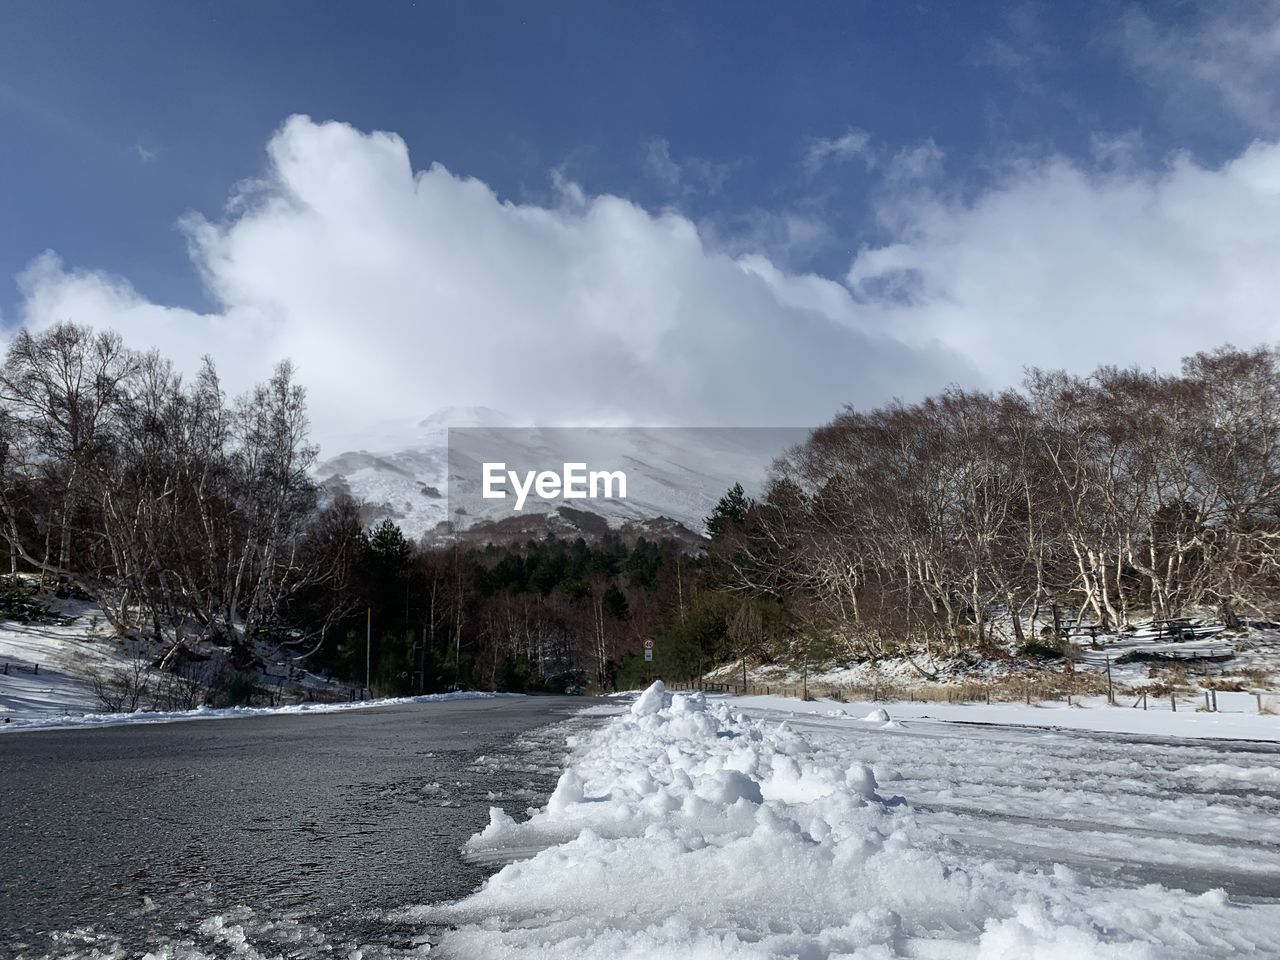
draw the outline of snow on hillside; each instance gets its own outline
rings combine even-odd
[[[92,712],[103,707],[92,687],[92,675],[126,666],[132,660],[133,648],[130,644],[112,637],[110,629],[94,604],[77,601],[59,601],[54,608],[56,621],[27,623],[0,620],[0,724],[7,719],[48,717]]]
[[[26,623],[0,619],[0,731],[107,726],[129,723],[149,723],[333,711],[464,698],[519,695],[466,692],[371,700],[326,702],[349,688],[335,685],[331,680],[294,668],[285,694],[316,696],[320,702],[281,703],[278,696],[275,706],[198,707],[194,709],[150,709],[145,697],[136,711],[104,713],[105,703],[95,689],[95,681],[147,669],[156,656],[156,648],[140,641],[116,637],[95,603],[75,600],[53,600],[46,614]],[[261,685],[282,681],[283,676],[262,675],[258,678]]]
[[[1105,689],[1108,671],[1116,691],[1132,699],[1148,691],[1150,709],[1171,709],[1166,697],[1175,690],[1182,708],[1194,710],[1205,690],[1217,690],[1220,709],[1227,690],[1240,694],[1239,702],[1257,712],[1259,693],[1264,707],[1280,713],[1280,629],[1257,625],[1228,632],[1219,626],[1195,620],[1194,639],[1174,640],[1158,635],[1147,625],[1139,622],[1131,632],[1074,636],[1067,658],[1053,659],[1020,654],[1011,639],[984,653],[970,650],[955,656],[924,654],[812,662],[806,667],[781,663],[748,665],[746,676],[749,692],[795,691],[807,683],[808,689],[820,696],[835,693],[853,697],[876,694],[879,698],[937,695],[966,686],[970,697],[985,689],[1001,696],[1021,698],[1023,682],[1031,685],[1033,695],[1074,692],[1078,702]],[[744,676],[740,662],[723,665],[705,674],[708,682],[731,685],[740,693]]]
[[[571,506],[597,513],[614,523],[668,516],[699,534],[711,507],[737,481],[753,494],[760,492],[770,463],[792,445],[805,440],[808,430],[770,428],[712,428],[514,427],[507,415],[485,408],[447,408],[414,425],[377,429],[358,446],[322,460],[313,471],[321,483],[333,489],[344,489],[368,504],[368,522],[390,517],[414,540],[447,519],[468,524],[511,516],[511,501],[485,500],[480,495],[483,462],[505,462],[512,468],[558,467],[567,462],[588,462],[592,468],[625,470],[628,478],[627,499],[573,501]],[[530,500],[525,512],[551,512],[562,503]]]
[[[448,518],[448,428],[506,427],[512,423],[503,412],[486,407],[466,407],[450,406],[439,409],[421,420],[379,424],[353,436],[335,438],[330,448],[343,451],[320,460],[313,471],[318,480],[329,489],[344,490],[366,504],[366,522],[371,525],[387,517],[397,522],[408,537],[415,540]]]
[[[1276,748],[1173,746],[980,728],[934,727],[924,731],[879,715],[864,720],[758,719],[699,695],[671,695],[656,683],[624,713],[571,743],[572,757],[549,801],[520,822],[494,807],[489,826],[467,844],[471,857],[507,864],[474,894],[454,904],[413,907],[393,917],[439,930],[443,955],[501,958],[784,958],[947,958],[951,960],[1173,960],[1269,954],[1280,935],[1279,785],[1273,781]]]
[[[135,724],[169,723],[182,721],[227,719],[251,717],[344,712],[353,710],[411,704],[524,696],[524,694],[474,691],[456,691],[446,693],[346,702],[309,702],[271,707],[256,707],[240,706],[221,708],[200,707],[190,710],[160,711],[137,711],[130,713],[97,713],[49,715],[16,719],[0,725],[0,732],[52,729],[78,729]]]

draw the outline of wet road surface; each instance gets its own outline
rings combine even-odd
[[[464,896],[496,867],[464,862],[458,847],[487,822],[490,805],[517,815],[546,799],[560,771],[567,731],[591,721],[568,719],[590,703],[582,698],[531,697],[437,702],[325,714],[244,718],[0,735],[0,957],[133,957],[162,946],[171,957],[230,956],[241,938],[292,957],[362,948],[365,959],[417,953],[427,937],[422,930],[398,930],[382,916],[388,909]]]

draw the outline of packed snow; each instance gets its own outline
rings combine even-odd
[[[1270,775],[1280,754],[1270,745],[1142,744],[1123,738],[905,722],[882,707],[863,715],[803,716],[783,722],[698,693],[673,695],[657,682],[618,715],[572,741],[569,763],[549,801],[520,822],[495,807],[488,827],[467,844],[470,856],[509,862],[475,894],[457,903],[409,908],[396,917],[444,930],[437,950],[450,957],[699,958],[1008,958],[1197,958],[1269,954],[1280,936],[1280,789]]]
[[[878,707],[856,702],[842,703],[829,700],[803,700],[774,696],[727,697],[736,708],[777,717],[818,716],[848,720],[857,718],[910,720],[931,723],[1001,725],[1161,737],[1261,741],[1280,741],[1280,716],[1275,711],[1259,713],[1255,694],[1222,692],[1217,694],[1218,709],[1212,713],[1199,707],[1204,701],[1183,699],[1175,712],[1168,699],[1150,697],[1145,710],[1133,697],[1121,704],[1109,705],[1104,697],[1076,698],[1069,706],[1065,700],[1036,703],[945,703],[914,701],[889,701]],[[1280,696],[1266,695],[1263,700],[1265,708],[1280,707]]]

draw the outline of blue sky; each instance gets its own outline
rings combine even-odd
[[[63,272],[101,271],[150,304],[229,316],[238,306],[210,287],[208,263],[192,262],[188,212],[230,229],[226,203],[240,181],[274,177],[266,146],[293,114],[399,136],[416,171],[440,162],[454,175],[484,182],[500,200],[547,210],[563,207],[567,183],[588,199],[615,195],[655,218],[670,212],[691,224],[708,253],[763,258],[790,278],[814,274],[852,291],[851,303],[880,311],[831,321],[873,327],[877,338],[904,318],[880,316],[891,306],[919,305],[943,282],[918,264],[869,265],[860,285],[846,275],[858,253],[982,227],[1000,201],[1054,189],[1055,164],[1104,196],[1111,178],[1168,195],[1178,162],[1220,173],[1254,143],[1274,141],[1275,4],[955,3],[490,3],[182,2],[82,3],[9,0],[0,9],[0,274],[6,278],[0,305],[6,325],[47,322],[14,280],[45,250],[56,251]],[[923,390],[941,376],[989,382],[979,359],[963,358],[903,382]],[[936,331],[910,348],[937,346]],[[1054,354],[1036,347],[1024,362]],[[87,311],[85,322],[114,322]]]
[[[732,233],[748,231],[751,214],[819,202],[829,213],[835,237],[797,257],[816,269],[842,267],[867,230],[864,193],[873,185],[856,163],[806,177],[802,159],[810,141],[864,129],[889,152],[932,139],[945,154],[948,177],[967,185],[1016,154],[1052,150],[1087,158],[1094,136],[1140,130],[1152,154],[1181,145],[1213,158],[1237,145],[1242,132],[1171,112],[1126,64],[1115,4],[822,3],[621,4],[238,2],[73,3],[9,1],[0,14],[0,124],[0,220],[11,225],[0,242],[0,272],[11,277],[44,248],[56,248],[69,260],[123,273],[146,294],[198,306],[200,291],[172,225],[187,208],[216,213],[232,183],[261,170],[263,143],[284,118],[296,112],[401,134],[415,157],[485,181],[507,197],[545,196],[549,169],[561,167],[592,192],[617,192],[651,206],[673,204]],[[663,146],[674,164],[694,166],[677,187],[653,169]]]

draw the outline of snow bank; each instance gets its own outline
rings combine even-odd
[[[869,705],[852,702],[838,706],[831,701],[806,701],[778,696],[713,696],[753,715],[792,716],[813,715],[899,727],[899,721],[995,725],[1035,728],[1049,728],[1154,737],[1237,740],[1280,741],[1280,715],[1256,713],[1256,700],[1250,693],[1218,693],[1219,712],[1200,712],[1194,703],[1182,701],[1175,713],[1167,700],[1151,699],[1149,710],[1138,709],[1129,704],[1115,706],[1107,704],[1105,697],[1076,698],[1071,706],[1057,700],[1028,705],[1020,703],[945,703],[914,701],[890,701],[862,716],[858,715]]]
[[[410,908],[397,919],[447,925],[440,947],[445,955],[498,958],[779,958],[883,960],[901,956],[1024,960],[1224,956],[1268,941],[1280,927],[1280,907],[1233,905],[1220,892],[1197,897],[1151,884],[1138,890],[1097,886],[1064,867],[1021,870],[1006,861],[964,859],[901,798],[887,795],[870,766],[814,745],[790,726],[750,720],[722,702],[709,702],[700,694],[672,695],[655,683],[624,713],[571,744],[574,756],[547,803],[521,823],[494,807],[487,827],[468,842],[469,853],[499,860],[503,850],[532,858],[507,865],[472,896],[453,904]],[[879,781],[897,782],[897,773],[885,771]]]
[[[0,732],[39,729],[61,729],[110,726],[145,723],[163,723],[179,721],[312,713],[329,713],[406,704],[460,700],[523,696],[523,694],[462,691],[440,694],[335,703],[307,703],[274,707],[242,707],[216,708],[202,707],[187,711],[139,711],[131,713],[110,713],[15,719],[0,723]]]
[[[653,683],[649,688],[642,692],[630,708],[630,712],[636,717],[653,716],[672,704],[672,696],[666,692],[664,683],[660,680]]]

